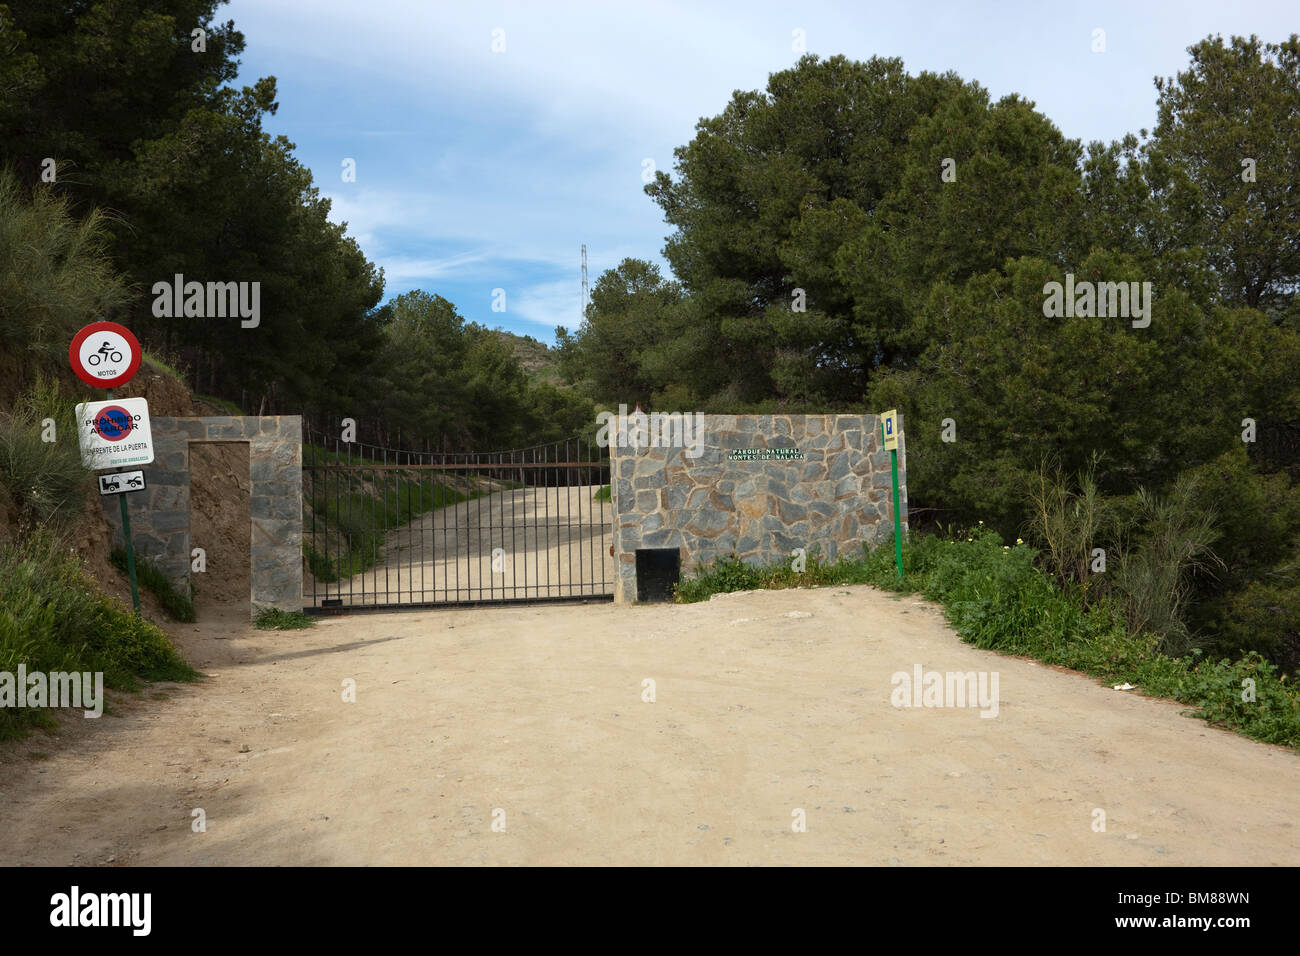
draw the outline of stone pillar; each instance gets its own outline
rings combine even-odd
[[[190,494],[189,443],[193,441],[247,441],[250,445],[250,614],[263,607],[302,610],[302,425],[300,416],[240,417],[220,416],[201,418],[154,417],[151,422],[156,461],[145,467],[146,491],[131,494],[129,504],[134,543],[138,557],[154,562],[182,594],[190,593]],[[122,543],[120,507],[114,497],[105,497],[101,502],[118,544]]]

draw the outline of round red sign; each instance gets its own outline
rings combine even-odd
[[[127,328],[114,322],[100,321],[85,326],[74,336],[69,349],[69,361],[73,370],[81,380],[94,387],[108,389],[125,384],[136,374],[142,359],[142,350],[137,339]]]

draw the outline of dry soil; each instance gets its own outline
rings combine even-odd
[[[240,606],[211,614],[179,634],[184,652],[210,676],[197,685],[155,685],[139,695],[114,695],[114,713],[96,720],[68,719],[56,741],[40,732],[0,754],[0,864],[28,864],[979,864],[1296,865],[1300,860],[1293,796],[1300,791],[1298,755],[1209,727],[1172,704],[962,644],[931,605],[861,587],[732,594],[693,606],[533,606],[359,614],[326,619],[311,631],[254,631]],[[891,705],[892,674],[925,670],[999,672],[998,716],[985,719],[976,708],[904,708]],[[355,681],[355,702],[344,702],[345,681]]]

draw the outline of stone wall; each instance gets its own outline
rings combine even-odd
[[[153,418],[151,424],[156,460],[145,468],[146,490],[128,495],[133,541],[137,556],[154,561],[180,591],[188,595],[191,563],[189,444],[198,441],[249,441],[251,537],[250,544],[250,614],[263,607],[302,610],[302,487],[301,464],[302,425],[300,416]],[[106,496],[101,502],[117,543],[122,542],[120,508],[115,496]]]
[[[703,441],[694,447],[620,447],[611,440],[614,549],[617,573],[614,600],[627,603],[637,598],[635,553],[638,548],[678,548],[683,579],[703,564],[733,553],[752,565],[789,561],[794,548],[818,549],[824,559],[860,553],[862,546],[890,536],[893,525],[890,453],[883,449],[879,415],[763,416],[702,416]],[[906,529],[905,441],[900,415],[899,466],[901,520]],[[729,452],[749,448],[769,451],[769,459],[730,460]]]

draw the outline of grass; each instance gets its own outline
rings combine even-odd
[[[165,633],[153,624],[138,617],[100,591],[67,546],[65,533],[83,514],[91,477],[81,463],[71,400],[60,396],[56,383],[38,376],[35,385],[0,422],[0,501],[7,499],[17,506],[19,520],[14,535],[0,543],[0,672],[15,674],[20,666],[31,672],[101,672],[106,688],[137,690],[142,681],[193,681],[199,676],[178,654]],[[54,729],[57,725],[49,708],[0,706],[0,740],[25,736],[33,726]]]
[[[0,416],[0,482],[26,519],[34,523],[65,525],[76,517],[93,478],[82,463],[78,442],[73,400],[63,396],[54,380],[40,375],[32,388],[21,396],[10,411]]]
[[[601,502],[607,502],[611,501],[611,485],[605,485],[598,489],[593,496],[593,500]]]
[[[58,671],[103,672],[105,687],[124,690],[138,690],[142,681],[194,681],[199,675],[179,656],[166,634],[99,591],[58,536],[41,528],[26,539],[6,542],[0,547],[0,671],[14,673],[21,664],[29,671]],[[32,726],[55,727],[49,711],[30,708],[0,708],[0,739],[24,736]]]
[[[771,567],[751,567],[730,556],[713,563],[692,579],[678,584],[678,599],[683,602],[704,600],[713,593],[771,587],[865,583],[890,591],[919,594],[942,605],[949,623],[963,640],[978,647],[1021,656],[1086,673],[1109,683],[1129,682],[1151,696],[1168,698],[1196,707],[1195,715],[1210,723],[1265,742],[1300,749],[1300,688],[1278,675],[1276,668],[1254,652],[1236,661],[1204,659],[1199,648],[1178,659],[1159,652],[1160,635],[1129,630],[1121,606],[1108,599],[1086,607],[1077,593],[1065,590],[1035,565],[1036,551],[1026,546],[1006,547],[995,533],[978,528],[952,539],[917,535],[904,543],[904,578],[897,580],[892,541],[862,555],[825,565],[809,556],[807,572],[794,572],[787,563]]]
[[[285,611],[273,608],[264,608],[257,613],[254,622],[256,628],[263,629],[283,630],[302,629],[314,627],[317,623],[315,619],[301,611]]]
[[[332,451],[323,446],[304,441],[302,447],[302,462],[304,467],[312,465],[378,465],[387,464],[382,460],[365,458],[358,454],[351,454],[344,452]]]
[[[111,252],[112,236],[110,215],[99,209],[78,210],[63,186],[41,185],[29,190],[8,167],[0,170],[0,294],[0,343],[10,352],[66,361],[68,344],[77,329],[130,300],[129,293],[115,273]]]
[[[183,384],[188,388],[186,376],[174,366],[163,359],[156,354],[145,349],[142,356],[142,360],[146,363]]]
[[[237,404],[232,401],[215,396],[194,393],[192,397],[196,400],[212,405],[233,416],[240,417],[245,415],[244,411]]]
[[[749,565],[733,555],[720,558],[695,577],[678,583],[676,593],[678,600],[683,603],[691,603],[708,599],[712,594],[749,590],[875,583],[863,559],[843,558],[827,564],[815,551],[807,555],[805,571],[793,570],[793,560],[777,565],[763,566]]]
[[[196,613],[192,598],[178,591],[167,576],[153,563],[136,555],[137,579],[140,585],[154,595],[172,619],[181,622],[192,622],[196,620]],[[127,573],[127,556],[124,548],[116,547],[110,553],[111,563],[124,573]]]
[[[304,553],[307,559],[310,572],[317,581],[332,582],[339,580],[338,572],[329,556],[321,553],[309,542],[304,541],[303,545]]]

